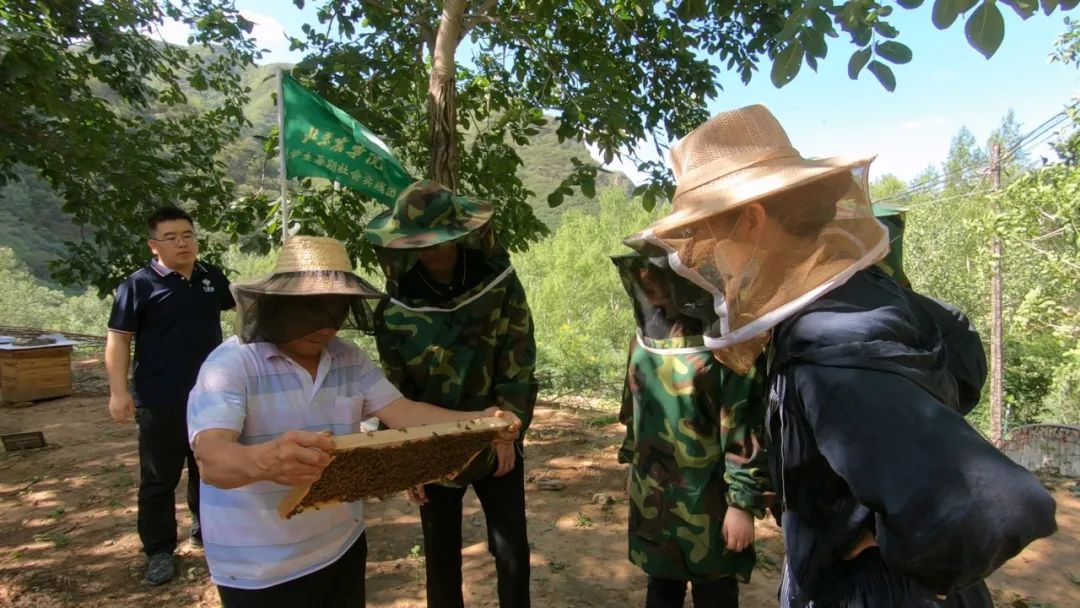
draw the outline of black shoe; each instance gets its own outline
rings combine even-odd
[[[170,581],[175,577],[176,572],[174,562],[173,555],[169,553],[158,553],[149,556],[145,579],[151,585],[160,585]]]

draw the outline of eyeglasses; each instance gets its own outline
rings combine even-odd
[[[197,235],[193,232],[186,232],[181,234],[161,239],[151,238],[150,240],[157,242],[168,242],[175,246],[181,243],[192,243],[197,241]]]

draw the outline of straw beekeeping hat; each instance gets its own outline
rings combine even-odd
[[[718,114],[688,134],[671,151],[671,165],[678,184],[673,200],[674,211],[623,242],[635,249],[659,249],[666,255],[673,270],[712,294],[717,322],[705,328],[705,343],[726,366],[742,374],[749,370],[769,339],[772,328],[881,258],[890,250],[885,228],[875,219],[869,202],[868,169],[873,157],[805,159],[793,146],[779,122],[764,106],[756,105]],[[746,206],[757,201],[766,206],[776,230],[756,233],[755,243],[740,243],[734,236]]]
[[[835,157],[810,159],[802,157],[793,146],[784,129],[770,111],[764,105],[754,105],[718,114],[689,133],[672,148],[670,156],[671,167],[678,184],[672,201],[674,212],[650,227],[658,230],[670,228],[733,209],[740,206],[830,175],[867,167],[874,157],[858,158]]]
[[[294,236],[289,239],[280,251],[273,273],[264,278],[249,282],[234,284],[236,293],[287,295],[347,295],[377,298],[384,295],[354,273],[352,263],[343,243],[333,238],[308,236]]]

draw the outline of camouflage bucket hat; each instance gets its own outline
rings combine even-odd
[[[442,185],[430,180],[421,180],[412,184],[399,196],[391,209],[377,216],[368,224],[365,235],[374,247],[398,249],[421,249],[457,240],[486,225],[491,220],[493,208],[490,204],[473,200],[453,193]]]

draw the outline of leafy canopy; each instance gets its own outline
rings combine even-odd
[[[93,240],[68,244],[69,257],[53,265],[54,277],[71,284],[96,284],[102,292],[109,290],[122,273],[145,261],[144,218],[156,206],[180,203],[193,205],[205,228],[216,229],[232,201],[232,186],[216,156],[246,123],[242,110],[248,90],[240,82],[238,68],[253,62],[258,55],[248,35],[253,25],[225,3],[208,0],[91,2],[13,0],[0,4],[0,129],[0,185],[19,178],[18,164],[29,166],[45,179],[64,201],[63,208],[76,222],[94,228]],[[152,32],[168,20],[180,21],[193,29],[189,48],[155,42]],[[190,90],[216,93],[219,100],[213,109],[197,112],[185,103]]]
[[[884,3],[873,0],[765,2],[742,0],[455,0],[465,4],[451,65],[457,66],[454,111],[460,189],[497,203],[496,227],[511,250],[520,250],[547,232],[526,202],[530,194],[518,175],[522,159],[510,144],[525,145],[553,115],[559,138],[586,142],[606,161],[628,154],[650,179],[636,191],[647,210],[668,197],[675,185],[664,162],[637,158],[632,150],[642,141],[652,142],[663,159],[666,143],[703,122],[723,86],[748,82],[765,62],[777,87],[793,81],[804,64],[813,69],[836,43],[854,47],[848,70],[853,79],[867,69],[890,91],[897,85],[891,66],[909,62],[912,54],[888,19],[895,9],[918,8],[920,0]],[[142,217],[153,206],[179,202],[192,208],[204,230],[228,233],[233,240],[259,230],[275,233],[276,194],[262,190],[237,198],[222,152],[247,124],[242,111],[248,92],[240,71],[259,56],[249,35],[252,27],[229,0],[136,0],[96,1],[13,0],[0,5],[0,103],[0,179],[13,179],[19,162],[42,174],[63,199],[65,212],[94,231],[92,240],[69,244],[70,257],[53,265],[54,276],[66,283],[94,283],[104,292],[146,255],[138,238]],[[379,133],[419,176],[428,163],[432,111],[428,89],[442,15],[449,3],[431,0],[319,0],[316,23],[305,23],[293,46],[308,53],[295,75]],[[296,230],[325,233],[346,241],[354,256],[371,261],[359,229],[378,208],[355,194],[304,181],[295,197]],[[948,28],[964,17],[966,35],[975,49],[992,56],[1005,32],[1000,7],[1009,6],[1026,19],[1040,8],[1028,0],[935,0],[933,25]],[[556,207],[576,191],[592,197],[600,169],[589,159],[575,159],[572,171],[546,197]],[[190,48],[155,43],[151,33],[169,19],[191,27]],[[217,105],[197,111],[182,103],[190,90],[214,92]],[[1041,2],[1042,12],[1074,8],[1079,0]],[[275,141],[268,137],[265,152],[273,154]]]

